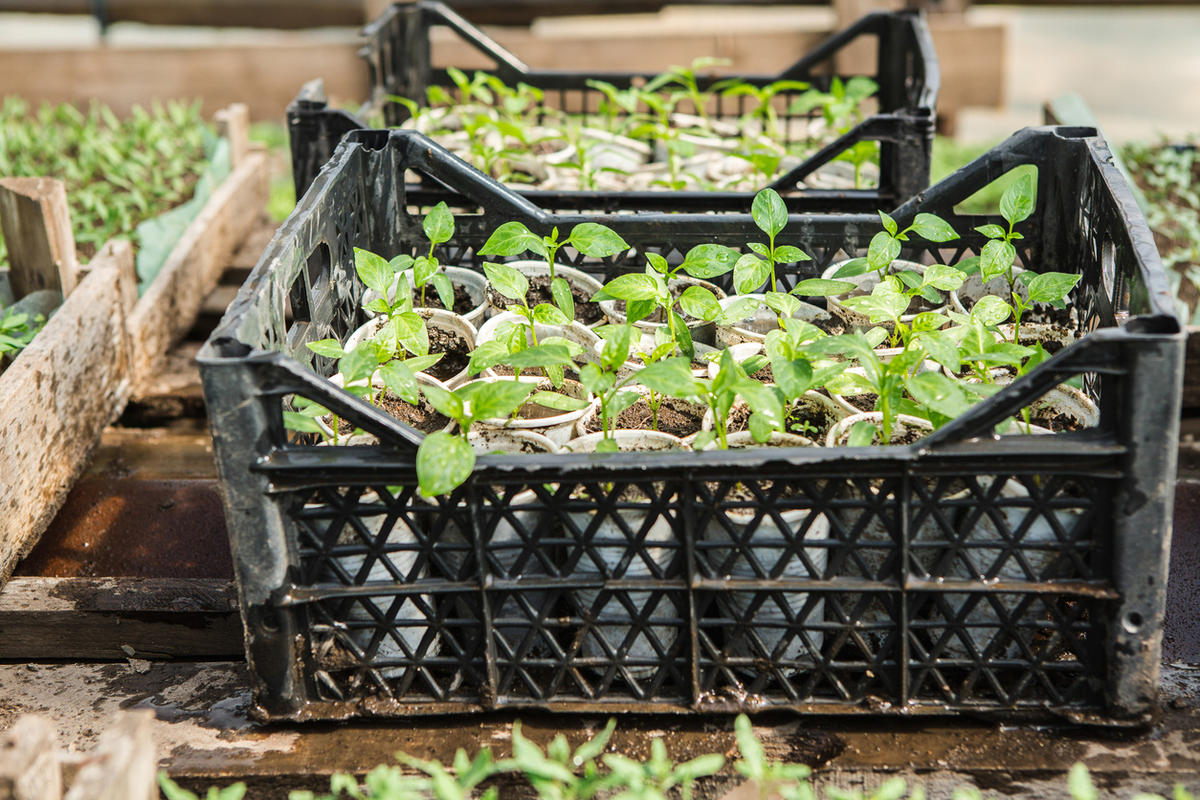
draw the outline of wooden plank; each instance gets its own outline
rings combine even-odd
[[[216,113],[215,118],[222,136],[230,142],[232,167],[236,167],[243,162],[249,151],[248,127],[249,123],[249,108],[243,103],[234,103]]]
[[[107,22],[135,22],[160,25],[192,25],[226,27],[252,27],[289,29],[334,26],[356,26],[362,23],[360,0],[167,0],[106,0],[101,7]],[[31,13],[94,14],[98,6],[94,0],[0,0],[0,11],[18,11]]]
[[[62,778],[58,755],[56,730],[52,722],[44,717],[27,714],[18,718],[11,728],[0,737],[0,800],[60,800],[62,793]]]
[[[938,57],[942,81],[937,106],[939,132],[953,136],[957,112],[964,108],[973,107],[1002,108],[1005,99],[1008,27],[1003,25],[986,25],[969,23],[957,15],[930,15],[930,29]]]
[[[1188,326],[1187,331],[1188,335],[1185,356],[1185,364],[1182,407],[1185,414],[1200,415],[1200,326]]]
[[[68,296],[77,285],[78,264],[65,188],[61,181],[43,177],[0,178],[0,223],[8,251],[10,285],[17,300],[34,291],[54,289]]]
[[[4,475],[0,491],[0,586],[8,578],[17,560],[28,552],[55,515],[82,470],[104,427],[119,415],[129,395],[129,345],[125,301],[130,295],[122,283],[131,279],[133,254],[129,242],[109,241],[91,263],[92,269],[29,345],[0,376],[0,469]]]
[[[156,783],[157,759],[152,733],[153,711],[149,709],[121,712],[113,723],[101,734],[96,746],[89,754],[84,764],[77,773],[64,800],[155,800],[159,797]]]
[[[149,578],[31,578],[15,577],[0,592],[0,659],[21,662],[58,659],[123,661],[131,657],[141,659],[193,659],[238,658],[243,653],[242,630],[234,585],[228,581],[211,579]]]
[[[134,388],[148,386],[171,345],[182,337],[195,323],[205,299],[218,284],[221,274],[238,246],[254,226],[267,201],[268,191],[267,154],[259,150],[249,150],[233,172],[212,195],[198,217],[192,222],[136,305],[130,317],[130,331],[133,363],[132,376]]]
[[[203,98],[203,113],[210,114],[233,103],[245,103],[253,120],[283,120],[285,109],[305,80],[323,77],[327,93],[333,98],[365,98],[369,90],[368,70],[357,54],[357,43],[338,43],[305,35],[290,35],[258,42],[217,47],[178,47],[172,48],[117,46],[94,48],[0,50],[0,95],[20,95],[33,102],[74,103],[85,105],[93,100],[110,105],[119,115],[155,99]]]

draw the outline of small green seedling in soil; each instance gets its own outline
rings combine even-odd
[[[337,374],[342,375],[342,389],[375,405],[385,389],[410,404],[417,405],[420,399],[416,374],[430,368],[440,360],[443,354],[428,354],[405,359],[395,359],[386,345],[376,340],[364,341],[350,351],[345,351],[335,339],[325,339],[306,344],[310,350],[320,356],[337,360]],[[294,410],[284,412],[284,426],[296,432],[317,434],[337,445],[339,419],[333,414],[332,435],[317,419],[331,413],[319,404],[298,395],[293,398]],[[375,387],[377,377],[383,387]]]
[[[590,79],[586,81],[588,87],[598,90],[604,95],[598,106],[598,111],[604,121],[604,128],[614,134],[622,134],[636,121],[640,99],[640,90],[637,86],[621,90],[609,82]]]
[[[456,752],[452,769],[448,769],[437,761],[420,759],[402,752],[397,753],[396,757],[403,765],[419,771],[429,778],[425,796],[434,797],[438,800],[474,800],[478,787],[484,782],[504,770],[503,763],[493,760],[490,748],[483,748],[472,760],[463,748],[459,748]],[[480,796],[480,800],[499,800],[498,787],[490,787]],[[404,779],[396,769],[396,778]]]
[[[721,354],[720,367],[714,379],[700,378],[693,375],[688,360],[681,358],[669,358],[646,367],[637,375],[640,383],[666,395],[699,403],[708,407],[714,418],[714,431],[702,431],[695,439],[695,449],[703,449],[715,441],[721,449],[728,449],[726,422],[734,402],[740,396],[751,409],[749,428],[756,442],[766,442],[773,431],[782,430],[784,425],[783,402],[780,393],[748,377],[728,349]]]
[[[914,375],[925,354],[922,348],[914,344],[907,345],[898,353],[886,361],[880,358],[873,348],[888,335],[882,328],[876,328],[866,334],[846,334],[821,339],[809,345],[808,350],[815,355],[840,356],[853,359],[862,371],[845,370],[838,378],[830,380],[825,384],[826,388],[837,394],[873,394],[876,398],[875,410],[881,413],[881,425],[864,421],[856,423],[850,430],[849,447],[869,446],[877,435],[882,443],[890,441],[897,414],[901,413],[908,379]]]
[[[893,218],[884,212],[878,211],[884,230],[877,233],[871,240],[866,258],[850,259],[831,277],[836,278],[852,277],[874,271],[883,275],[891,264],[899,257],[903,243],[909,241],[909,234],[915,234],[931,242],[942,243],[960,238],[951,225],[937,215],[922,212],[916,215],[911,225],[901,231]]]
[[[984,286],[994,278],[1002,276],[1008,284],[1013,312],[1014,326],[1013,342],[1019,344],[1021,319],[1024,314],[1041,302],[1064,309],[1066,297],[1082,277],[1078,274],[1024,271],[1013,275],[1017,254],[1013,242],[1023,238],[1022,234],[1014,230],[1015,225],[1031,216],[1035,208],[1035,187],[1032,176],[1026,173],[1007,187],[1000,201],[1001,215],[1007,223],[1007,228],[991,223],[975,228],[989,239],[982,249],[978,262],[978,266]]]
[[[713,88],[725,97],[749,96],[756,104],[744,117],[742,123],[743,130],[747,127],[747,122],[756,118],[761,120],[763,132],[769,137],[776,140],[781,139],[774,101],[777,95],[786,92],[802,92],[810,88],[810,84],[800,81],[786,80],[776,81],[761,87],[755,86],[738,79],[716,83]]]
[[[725,765],[725,757],[720,754],[703,755],[677,765],[668,755],[665,744],[661,738],[654,738],[651,743],[651,756],[648,762],[643,763],[618,754],[606,754],[602,760],[625,790],[615,796],[627,800],[662,800],[672,797],[677,787],[681,800],[692,800],[695,780],[716,774]]]
[[[664,72],[648,81],[643,89],[650,93],[666,87],[677,87],[671,92],[687,99],[693,107],[695,115],[707,124],[708,120],[707,109],[713,97],[713,92],[700,89],[697,72],[715,66],[728,66],[731,62],[727,59],[712,57],[701,57],[693,60],[689,67],[673,66]]]
[[[874,286],[870,294],[845,298],[841,302],[848,308],[866,316],[872,324],[885,325],[891,329],[891,345],[896,346],[907,345],[915,331],[935,331],[950,322],[948,317],[932,310],[916,314],[907,324],[904,319],[914,299],[919,296],[931,304],[943,304],[940,292],[956,290],[963,283],[964,277],[960,271],[952,267],[937,264],[927,266],[922,272],[906,270],[887,276]]]
[[[418,448],[416,463],[418,482],[421,493],[428,498],[448,494],[465,482],[474,468],[476,457],[467,437],[472,423],[484,419],[507,418],[517,411],[537,387],[533,383],[503,380],[501,381],[468,383],[452,391],[430,385],[423,385],[419,388],[436,411],[457,423],[457,435],[440,430],[427,435]]]
[[[508,769],[521,773],[542,800],[589,800],[606,795],[621,784],[610,774],[602,773],[595,761],[603,754],[616,727],[616,719],[611,719],[596,736],[582,744],[572,752],[566,737],[560,733],[553,738],[544,752],[538,745],[523,736],[519,720],[513,723],[512,734],[513,757],[501,763]]]
[[[620,413],[637,402],[640,396],[634,391],[621,391],[625,386],[636,382],[637,373],[632,373],[623,379],[617,378],[617,372],[629,358],[632,338],[635,334],[633,326],[628,324],[604,326],[600,331],[604,339],[598,363],[586,363],[580,370],[580,382],[599,401],[602,426],[602,439],[597,445],[596,452],[617,452],[618,446],[611,432]],[[653,428],[657,430],[656,413]]]
[[[757,193],[752,203],[751,215],[755,223],[768,237],[768,243],[750,242],[747,246],[753,252],[742,255],[734,265],[734,287],[739,294],[748,294],[756,291],[769,281],[770,292],[777,291],[776,265],[812,260],[809,256],[797,247],[790,245],[775,245],[775,239],[787,225],[788,219],[787,208],[779,194],[774,189],[766,188]]]
[[[574,302],[569,284],[563,279],[555,275],[557,253],[564,246],[569,245],[583,255],[595,258],[607,258],[628,250],[629,246],[617,233],[606,226],[596,223],[587,222],[576,225],[565,240],[560,241],[558,227],[554,228],[549,236],[537,237],[522,222],[510,221],[499,226],[478,251],[479,255],[510,256],[531,252],[542,257],[547,264],[551,280],[550,291],[555,303],[569,319],[574,319]],[[511,299],[518,299],[506,294]]]
[[[200,800],[199,796],[181,787],[170,778],[165,770],[160,770],[157,774],[158,786],[166,800]],[[248,788],[244,782],[237,782],[223,788],[209,787],[203,800],[242,800]]]
[[[854,76],[844,83],[838,76],[832,78],[830,92],[822,92],[814,88],[804,92],[789,106],[789,114],[806,114],[819,107],[828,127],[840,134],[847,132],[854,124],[863,118],[861,104],[879,90],[875,81],[865,76]]]
[[[733,764],[735,770],[747,780],[753,782],[759,789],[759,800],[765,800],[773,794],[781,792],[809,779],[812,770],[806,765],[773,761],[769,759],[763,746],[754,734],[751,722],[745,714],[740,714],[735,720],[735,735],[741,758]]]
[[[527,296],[529,289],[529,279],[518,270],[505,264],[485,262],[484,267],[485,273],[492,287],[504,297],[519,303],[508,306],[507,310],[525,319],[528,336],[533,345],[538,345],[536,325],[540,324],[561,326],[569,324],[574,319],[574,305],[569,288],[563,293],[555,291],[554,296],[557,305],[542,302],[530,308]]]
[[[755,140],[746,146],[735,151],[730,154],[749,163],[754,173],[762,183],[768,181],[776,174],[785,152],[777,147],[769,145],[761,141]]]
[[[679,352],[691,359],[694,354],[694,345],[686,323],[680,311],[698,320],[729,326],[753,314],[758,309],[758,301],[752,298],[743,298],[724,309],[711,290],[701,286],[688,286],[677,298],[670,285],[683,272],[701,281],[727,273],[737,261],[737,251],[723,245],[705,244],[692,248],[679,266],[672,268],[660,254],[649,252],[645,253],[647,263],[644,272],[621,274],[604,286],[592,300],[624,300],[627,320],[632,324],[648,318],[657,312],[663,320]]]
[[[562,337],[546,337],[537,346],[529,343],[529,329],[526,325],[504,322],[497,327],[495,338],[481,344],[472,352],[468,368],[468,374],[474,375],[486,369],[503,364],[513,369],[515,377],[519,378],[524,369],[541,369],[555,386],[562,386],[566,368],[575,366],[574,358],[582,353],[583,347]]]

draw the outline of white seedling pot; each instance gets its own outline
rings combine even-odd
[[[1099,408],[1091,398],[1079,389],[1065,384],[1060,384],[1031,404],[1035,411],[1045,410],[1064,415],[1081,428],[1094,427],[1099,424]],[[1013,376],[999,368],[995,368],[991,372],[993,383],[1000,386],[1007,386],[1013,382]],[[957,376],[947,368],[943,367],[944,374],[955,380]],[[972,376],[964,379],[973,383],[979,383],[978,378]]]
[[[475,270],[452,266],[446,266],[441,269],[451,281],[452,286],[463,288],[472,301],[473,308],[460,316],[476,328],[482,323],[488,310],[486,294],[487,280],[485,276]],[[369,289],[364,293],[363,300],[364,304],[380,297],[379,293]],[[401,280],[398,274],[391,290],[393,298]],[[414,291],[413,295],[414,303],[420,303],[420,291]],[[437,293],[431,285],[425,289],[427,300],[430,292]],[[424,308],[417,305],[417,310]]]
[[[772,512],[767,508],[726,508],[723,514],[741,542],[750,530],[752,554],[768,577],[778,579],[798,579],[821,578],[827,563],[827,548],[804,548],[804,554],[818,573],[811,575],[794,549],[789,551],[788,540],[826,540],[829,534],[829,522],[824,514],[814,514],[804,508]],[[822,631],[810,631],[806,634],[814,649],[811,653],[800,636],[787,636],[788,615],[772,596],[759,605],[752,619],[745,621],[753,596],[750,592],[733,592],[728,597],[742,623],[729,629],[726,635],[732,637],[731,654],[742,657],[764,657],[787,662],[810,661],[818,653],[823,641]],[[728,435],[729,448],[758,447],[812,447],[815,443],[805,437],[775,432],[763,445],[756,442],[748,430]],[[732,559],[728,575],[735,579],[758,579],[762,577],[743,550],[727,551],[717,548],[711,553],[715,564],[727,564]],[[729,528],[713,520],[707,525],[703,535],[704,540],[720,542],[733,541]],[[808,600],[807,592],[786,592],[786,605],[793,617],[802,613]],[[810,623],[823,621],[824,605],[822,601],[816,604],[805,620]],[[751,629],[757,634],[767,653],[760,653],[746,635]],[[786,637],[789,642],[776,657],[776,651]],[[785,566],[780,570],[778,564],[786,559]],[[715,449],[715,443],[705,449]]]
[[[339,546],[356,546],[365,551],[334,557],[338,567],[345,572],[351,585],[364,585],[374,583],[395,583],[404,580],[417,580],[429,576],[425,567],[414,573],[418,558],[420,539],[402,517],[396,517],[386,537],[385,556],[397,574],[384,563],[383,559],[371,556],[372,543],[378,540],[390,515],[381,504],[378,512],[358,517],[363,529],[359,532],[350,518],[346,519],[337,539]],[[390,620],[397,626],[398,638],[387,632],[381,634],[373,656],[375,662],[406,657],[405,648],[416,654],[428,630],[427,616],[416,607],[416,597],[409,596]],[[353,623],[370,623],[378,620],[357,600],[347,613],[347,621]],[[359,629],[355,628],[350,635],[356,646],[367,651],[376,637],[376,628]],[[372,445],[378,442],[372,435],[347,436],[338,443],[345,446]],[[385,617],[389,614],[392,598],[383,594],[369,599]],[[374,506],[381,503],[376,491],[369,490],[360,495],[359,506]],[[408,667],[384,667],[379,670],[386,679],[402,676]],[[435,637],[425,651],[426,656],[436,655],[440,648],[440,638]],[[338,583],[345,580],[331,569],[323,574],[322,579]],[[432,596],[422,594],[419,601],[428,607],[432,605]],[[321,442],[318,446],[332,446],[332,443]]]
[[[598,280],[587,273],[576,268],[555,263],[555,277],[561,277],[574,289],[578,289],[583,296],[589,299],[603,287]],[[505,265],[519,271],[528,278],[550,276],[549,266],[542,260],[518,260],[504,263]],[[521,305],[516,301],[510,300],[493,291],[487,294],[487,299],[493,314],[505,313],[509,305]],[[605,323],[602,316],[599,320],[586,327],[596,327]]]
[[[652,352],[656,345],[655,330],[668,327],[665,322],[654,322],[643,319],[633,324],[642,336],[632,347],[643,352]],[[726,297],[725,292],[710,282],[686,276],[680,276],[670,281],[668,287],[677,298],[689,286],[699,286],[708,290],[720,301]],[[686,324],[694,343],[712,346],[715,342],[716,328],[715,323],[701,320],[686,321]],[[625,324],[627,320],[623,301],[605,300],[599,303],[610,323],[620,325]]]
[[[719,326],[716,331],[716,345],[722,348],[746,342],[765,342],[766,335],[771,331],[779,328],[779,319],[777,313],[765,305],[765,293],[752,293],[744,295],[734,295],[720,300],[721,308],[726,308],[742,297],[751,297],[760,301],[760,307],[753,315],[732,326]],[[830,320],[834,316],[829,312],[809,303],[801,301],[801,306],[792,318],[815,324],[818,320]]]
[[[883,417],[881,412],[874,411],[870,412],[860,412],[843,418],[830,429],[826,439],[826,447],[840,447],[845,446],[852,427],[857,423],[863,421],[869,422],[877,426],[882,425]],[[893,429],[890,440],[896,440],[898,432],[911,429],[919,430],[923,436],[934,429],[932,424],[923,419],[906,415],[900,414],[894,416]]]
[[[467,355],[476,347],[477,339],[476,329],[463,317],[455,313],[440,309],[418,308],[418,312],[426,321],[426,328],[432,330],[441,330],[458,336],[465,342]],[[344,349],[350,351],[363,342],[377,334],[387,321],[385,317],[377,316],[355,330],[347,340]],[[445,385],[451,389],[456,388],[466,382],[470,377],[466,368],[444,380]]]
[[[660,515],[651,520],[648,513],[627,508],[619,511],[628,528],[637,536],[645,531],[640,553],[633,556],[623,574],[622,579],[650,578],[654,575],[646,557],[660,570],[665,570],[680,551],[678,547],[653,547],[655,543],[669,544],[677,541],[670,519]],[[624,646],[632,626],[607,624],[596,626],[583,640],[582,649],[585,657],[594,658],[608,657],[597,637],[603,637],[621,660],[659,661],[658,651],[644,633],[639,633],[628,647]],[[581,533],[592,532],[593,552],[610,569],[620,563],[633,544],[620,526],[608,519],[600,519],[592,512],[567,513],[571,522]],[[613,436],[622,452],[644,452],[682,450],[685,446],[679,438],[661,432],[617,430]],[[680,617],[681,610],[672,608],[672,602],[666,597],[660,599],[649,616],[651,632],[666,651],[676,642],[678,631],[674,625],[653,625],[654,620],[669,621]],[[608,616],[626,617],[628,613],[619,600],[610,595],[603,608],[596,608],[602,592],[594,589],[578,589],[578,598],[581,609],[601,620]],[[563,450],[577,453],[592,453],[603,436],[597,433],[572,439]],[[576,575],[580,577],[598,577],[603,574],[594,560],[585,555],[577,564]],[[651,601],[654,592],[630,590],[626,593],[634,608],[642,609]],[[628,671],[637,678],[654,674],[655,666],[631,666]]]
[[[530,535],[536,530],[543,510],[533,507],[538,498],[533,490],[526,489],[507,499],[506,512],[494,514],[495,524],[487,542],[488,574],[494,574],[497,568],[511,578],[519,560],[523,560],[519,577],[544,576],[545,571],[536,557],[528,552]],[[477,455],[504,453],[521,455],[538,454],[558,454],[559,446],[542,434],[533,431],[498,428],[476,427],[469,432],[467,438]],[[518,601],[510,595],[493,612],[494,627],[514,653],[530,629],[527,616]],[[548,593],[522,590],[523,597],[536,609],[542,607],[549,597]],[[461,571],[462,558],[454,566]],[[506,624],[506,620],[518,620],[516,624]],[[458,533],[459,541],[466,540]]]
[[[855,284],[856,288],[843,297],[849,297],[869,295],[880,280],[879,272],[870,272],[851,277],[837,278],[832,277],[846,262],[842,261],[829,266],[822,274],[822,279],[843,281]],[[867,316],[844,305],[840,298],[831,296],[826,298],[827,307],[830,312],[844,321],[848,328],[864,330],[874,327]],[[887,269],[888,274],[906,271],[913,271],[923,275],[925,267],[914,262],[896,259]],[[916,313],[901,315],[901,321],[907,324],[915,317]],[[950,300],[929,311],[943,312],[950,304]],[[913,301],[920,302],[920,297]],[[889,325],[881,326],[890,329]]]
[[[588,436],[600,436],[602,433],[589,430],[591,424],[600,425],[600,405],[597,397],[576,423],[575,428],[575,437],[589,442]],[[660,395],[663,407],[678,409],[686,406],[699,411],[704,407],[682,399]],[[644,398],[648,397],[650,391],[647,387],[635,384],[624,387],[623,391],[632,391]],[[624,430],[630,433],[648,432],[657,434],[666,432],[646,431],[639,429],[615,429],[616,433]],[[689,437],[682,437],[686,445]]]
[[[794,404],[804,404],[816,415],[822,415],[828,422],[814,433],[819,438],[812,442],[813,446],[820,446],[828,432],[835,424],[850,415],[841,405],[831,398],[815,390],[809,390],[796,400]],[[702,425],[702,431],[715,431],[715,416],[711,409],[706,412]],[[748,409],[744,401],[738,398],[731,410],[730,416]],[[727,430],[727,439],[731,442],[734,435],[749,434],[748,429]],[[784,436],[797,436],[804,438],[803,434],[796,434],[792,432],[776,432]]]
[[[471,430],[504,429],[518,431],[530,431],[541,434],[549,439],[557,446],[561,447],[571,439],[575,423],[587,411],[586,407],[577,411],[557,412],[552,409],[546,409],[546,416],[530,418],[523,418],[519,415],[523,412],[529,413],[542,407],[526,402],[513,418],[505,419],[498,418],[477,420]],[[519,380],[524,383],[534,383],[538,386],[536,390],[555,391],[580,400],[590,400],[588,393],[579,382],[567,379],[562,388],[556,390],[547,377],[523,376],[516,378],[505,376],[494,376],[474,380],[469,383]]]
[[[1023,545],[1052,545],[1060,540],[1053,524],[1044,515],[1025,522],[1034,505],[1024,484],[1014,478],[1007,478],[1001,488],[996,502],[1006,504],[997,506],[993,512],[971,517],[974,525],[964,538],[960,530],[956,535],[967,543],[1000,542],[1000,547],[964,547],[963,551],[975,567],[971,571],[961,558],[953,559],[951,578],[943,583],[947,604],[956,616],[971,599],[966,594],[953,594],[953,579],[973,580],[1028,581],[1048,580],[1058,576],[1046,574],[1058,555],[1053,547],[1023,547],[1020,552],[1032,573],[1027,573],[1015,553],[1010,553],[997,571],[992,568],[1006,553],[1003,542],[1025,528],[1020,540]],[[993,604],[985,597],[978,599],[964,618],[966,637],[980,658],[990,646],[989,658],[1025,658],[1025,651],[1011,634],[1003,632],[1002,621]],[[966,659],[975,658],[961,634],[951,633],[947,639],[939,658]],[[1075,526],[1085,512],[1080,509],[1056,508],[1048,510],[1066,536],[1071,537]],[[944,540],[947,534],[935,523],[929,520],[917,530],[916,537],[927,540]],[[995,598],[1010,620],[1024,596],[1019,594],[1004,594]],[[1018,632],[1019,637],[1036,651],[1035,630],[1022,627]],[[994,478],[981,475],[978,479],[982,494],[989,495]],[[950,502],[972,496],[968,489],[946,498]],[[997,520],[1002,520],[1008,535],[1001,535]],[[1033,607],[1027,616],[1044,613],[1044,609]],[[969,524],[965,519],[956,524]],[[993,644],[999,633],[1000,641]]]
[[[638,168],[649,160],[652,148],[646,143],[596,128],[581,128],[581,146],[587,148],[590,162],[595,169],[614,169],[628,172]]]

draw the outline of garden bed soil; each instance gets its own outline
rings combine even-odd
[[[447,381],[466,369],[469,364],[471,349],[465,339],[455,332],[431,326],[428,331],[430,354],[442,354],[442,358],[432,366],[425,370],[425,373],[441,381]]]
[[[466,288],[460,285],[453,285],[454,292],[453,307],[451,311],[462,316],[473,310],[477,305]],[[425,301],[419,308],[446,310],[439,295],[431,286],[427,286],[425,292]],[[420,294],[418,290],[415,294],[415,299],[420,300]]]
[[[658,431],[684,438],[700,431],[706,408],[668,397],[663,400],[658,413]],[[615,422],[614,429],[638,430],[653,430],[651,410],[645,399],[641,398],[631,406],[620,413]],[[602,432],[602,420],[598,412],[585,426],[589,433]]]
[[[585,325],[591,325],[604,319],[604,315],[599,303],[591,302],[590,296],[574,285],[570,286],[575,307],[575,321]],[[542,303],[555,304],[550,289],[551,279],[549,275],[528,276],[529,288],[526,298],[531,308]],[[487,291],[487,302],[495,308],[506,309],[515,302],[501,295],[489,285]]]

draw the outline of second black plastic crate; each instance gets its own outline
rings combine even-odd
[[[1088,722],[1144,722],[1155,710],[1184,343],[1153,238],[1094,129],[1048,128],[1025,130],[893,213],[902,228],[921,210],[941,214],[965,237],[943,246],[910,240],[902,257],[948,264],[979,250],[987,240],[973,229],[1000,217],[954,212],[958,204],[1017,166],[1037,167],[1037,211],[1021,225],[1020,262],[1028,269],[1079,273],[1069,322],[1081,339],[949,424],[911,445],[867,448],[800,448],[623,455],[481,456],[470,479],[450,496],[424,501],[415,492],[416,431],[331,384],[332,365],[307,350],[306,342],[346,335],[363,321],[352,248],[414,253],[422,246],[421,215],[403,176],[414,170],[453,191],[458,223],[442,262],[479,267],[475,251],[497,225],[516,218],[538,232],[596,218],[548,213],[411,132],[351,134],[272,242],[199,356],[258,703],[268,717],[302,719],[459,712],[509,708],[715,713],[785,709],[803,713],[1052,715]],[[645,251],[676,259],[695,244],[755,242],[760,234],[747,215],[638,214],[604,217],[636,250],[631,261],[572,259],[601,276],[639,268]],[[863,254],[880,223],[874,215],[793,216],[779,240],[813,254],[787,280],[812,276],[837,259]],[[1073,434],[994,437],[994,426],[1074,376],[1100,404],[1099,424]],[[315,401],[378,438],[378,446],[318,446],[287,433],[281,414],[296,394]]]
[[[807,81],[828,92],[836,58],[850,46],[866,42],[874,45],[875,68],[869,75],[878,85],[878,111],[771,183],[795,212],[871,212],[894,207],[928,187],[940,74],[932,39],[922,12],[870,13],[775,75],[740,76],[747,82],[760,87],[781,79]],[[446,27],[497,64],[492,73],[511,86],[521,82],[543,90],[568,110],[581,111],[600,96],[586,81],[599,78],[623,89],[652,75],[531,69],[440,1],[420,0],[414,3],[394,5],[363,31],[366,41],[361,53],[371,67],[373,94],[357,115],[329,108],[319,81],[306,85],[287,110],[296,194],[300,198],[345,133],[366,127],[365,114],[381,112],[387,125],[399,125],[408,114],[402,105],[387,102],[388,94],[423,100],[427,86],[454,87],[445,69],[433,67],[430,35],[433,28]],[[545,208],[580,211],[653,210],[673,211],[748,210],[753,193],[683,191],[600,192],[531,190],[521,192]],[[879,185],[869,189],[821,189],[806,187],[803,181],[858,142],[873,141],[880,143]],[[739,98],[717,98],[716,115],[739,112]],[[704,90],[718,79],[701,76],[698,83]],[[428,196],[436,199],[442,187],[426,185]],[[788,106],[797,93],[782,93]]]

